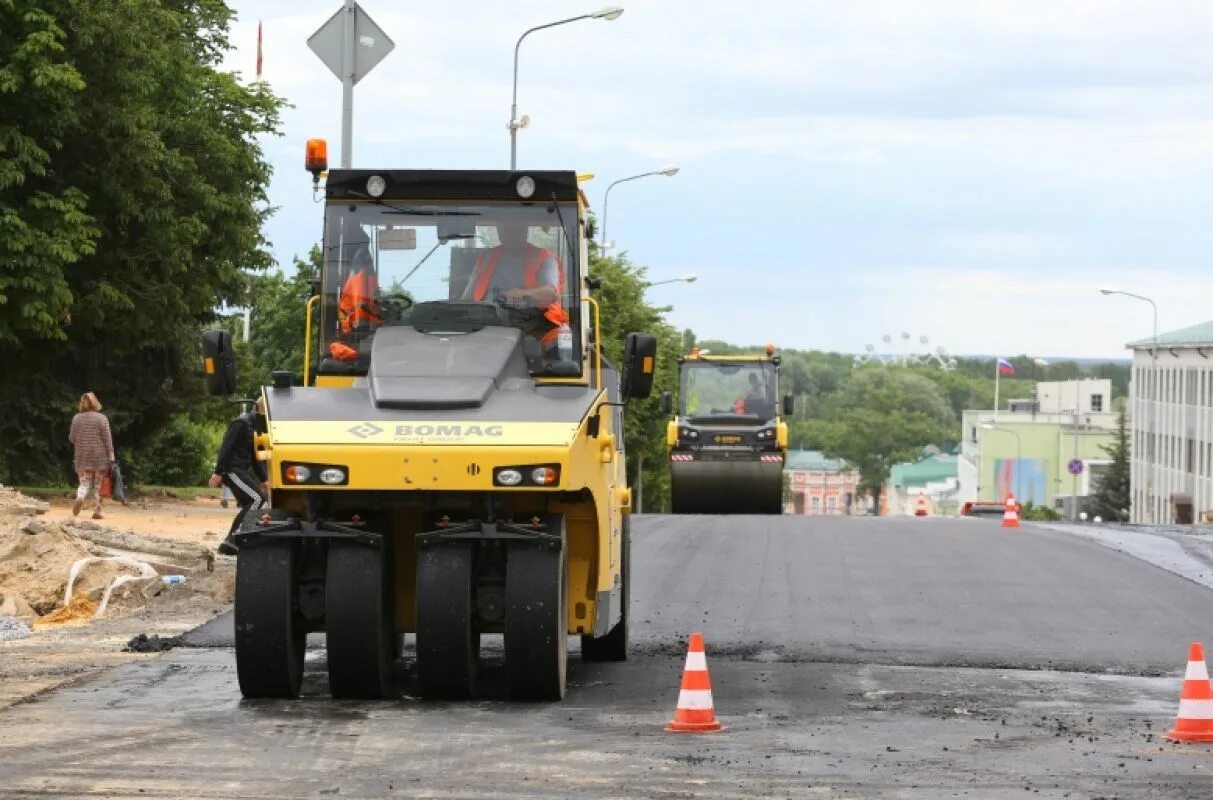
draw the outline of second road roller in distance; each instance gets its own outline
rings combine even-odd
[[[416,692],[428,698],[464,698],[475,695],[481,634],[503,633],[507,689],[513,698],[558,700],[564,696],[568,635],[580,635],[583,660],[623,660],[627,654],[630,493],[624,471],[623,405],[651,392],[657,344],[650,334],[630,333],[618,368],[602,356],[595,303],[585,281],[591,221],[574,172],[341,169],[326,173],[322,280],[307,307],[309,353],[301,387],[284,371],[265,390],[265,432],[256,438],[272,484],[272,507],[246,518],[236,532],[235,651],[239,685],[245,697],[293,697],[300,693],[306,633],[326,633],[329,688],[336,698],[378,698],[398,694],[403,634],[416,633]],[[212,331],[203,340],[211,392],[230,393],[236,385],[229,336]],[[308,166],[318,182],[326,168],[322,141],[309,142]]]
[[[788,432],[783,416],[790,416],[794,407],[792,395],[779,395],[779,357],[770,344],[763,355],[717,355],[695,349],[687,356],[679,358],[680,374],[676,414],[667,426],[667,444],[671,478],[672,512],[678,514],[778,514],[782,512],[783,472],[786,459]],[[673,397],[667,392],[661,398],[664,413],[675,413]]]

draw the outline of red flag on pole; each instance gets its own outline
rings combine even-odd
[[[259,19],[257,42],[256,69],[256,76],[259,80],[262,75],[263,52],[262,45],[262,23]]]

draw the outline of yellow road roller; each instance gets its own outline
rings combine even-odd
[[[324,198],[323,274],[307,307],[308,352],[301,382],[283,370],[264,389],[266,431],[256,437],[257,456],[268,463],[272,506],[247,518],[236,535],[235,654],[240,688],[245,697],[294,697],[300,693],[306,633],[325,632],[330,693],[338,698],[386,698],[400,693],[403,635],[415,634],[415,690],[427,698],[459,699],[475,696],[481,634],[503,634],[507,691],[515,699],[559,700],[565,695],[568,635],[580,635],[583,661],[622,661],[627,655],[630,497],[624,470],[623,414],[625,402],[651,393],[657,344],[650,334],[630,333],[618,368],[602,356],[596,303],[586,273],[591,226],[576,172],[326,168],[323,141],[311,140],[307,163]],[[202,342],[209,391],[224,395],[235,390],[231,339],[209,331]]]
[[[661,395],[662,411],[674,415],[667,427],[667,446],[671,477],[672,512],[678,514],[782,514],[782,475],[787,452],[788,426],[782,417],[790,416],[794,407],[792,395],[779,395],[779,357],[770,344],[760,355],[718,355],[696,349],[679,360],[680,376],[677,409],[669,392]]]

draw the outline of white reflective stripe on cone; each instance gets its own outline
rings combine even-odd
[[[1190,661],[1187,665],[1185,676],[1185,680],[1208,680],[1209,677],[1206,663],[1202,661]]]
[[[685,710],[709,710],[713,708],[712,694],[710,690],[680,690],[677,708]]]
[[[1177,718],[1182,719],[1213,719],[1213,700],[1188,700],[1184,699],[1180,701]]]
[[[705,654],[702,652],[689,651],[687,655],[686,663],[685,667],[686,671],[706,671],[707,667]]]

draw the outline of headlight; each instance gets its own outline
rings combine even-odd
[[[688,428],[682,428],[679,432],[679,436],[683,438],[697,439],[699,436],[699,432],[696,430]]]
[[[366,190],[369,195],[376,198],[382,196],[386,188],[386,182],[384,178],[378,175],[374,175],[367,179]]]
[[[558,478],[558,474],[556,470],[550,467],[539,467],[532,470],[531,477],[534,484],[541,485],[552,485],[556,483]]]
[[[505,486],[516,486],[522,483],[522,472],[516,469],[501,469],[496,473],[495,480],[497,484]]]
[[[288,483],[295,483],[299,484],[306,483],[311,477],[311,469],[302,465],[294,465],[286,468],[285,473],[285,478]]]
[[[319,473],[319,478],[322,483],[332,485],[336,485],[344,483],[346,479],[346,474],[342,469],[334,468],[326,468]]]
[[[521,176],[516,183],[516,189],[519,196],[525,199],[530,198],[534,193],[536,186],[532,177],[528,176]]]

